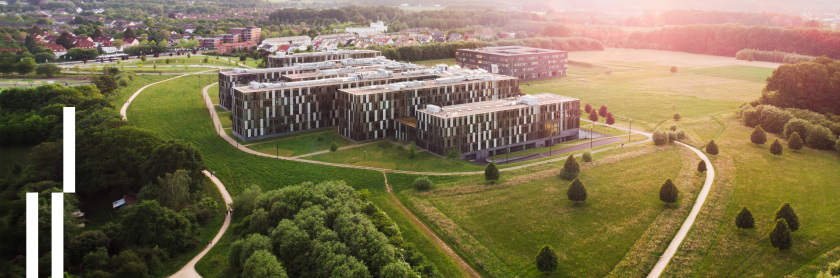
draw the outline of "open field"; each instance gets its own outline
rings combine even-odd
[[[295,156],[328,150],[334,141],[340,147],[356,145],[356,143],[341,136],[334,132],[326,132],[307,135],[289,136],[293,138],[272,142],[258,143],[248,146],[250,149],[269,154],[284,156]]]
[[[737,60],[733,57],[718,56],[667,51],[636,49],[629,49],[611,48],[603,51],[575,51],[569,53],[569,60],[586,62],[604,65],[613,65],[611,64],[637,66],[641,64],[657,65],[663,67],[667,70],[670,66],[685,67],[706,67],[736,65],[740,65],[770,68],[776,68],[781,64],[766,62]]]
[[[633,148],[633,155],[620,159],[613,156],[599,156],[591,163],[583,163],[582,179],[590,196],[585,205],[576,205],[567,200],[565,193],[569,183],[556,177],[559,167],[541,167],[524,175],[513,176],[494,187],[468,177],[436,183],[442,189],[425,193],[418,193],[411,190],[403,191],[418,212],[423,216],[466,255],[466,259],[492,276],[542,277],[534,265],[533,258],[542,245],[549,244],[558,251],[561,263],[556,276],[597,277],[606,275],[636,241],[658,214],[674,209],[664,207],[657,194],[659,187],[666,178],[673,178],[684,193],[683,199],[692,200],[695,192],[699,179],[691,175],[684,180],[678,179],[680,172],[693,172],[691,165],[684,165],[681,160],[694,161],[693,154],[677,150],[677,146],[658,148],[647,145]],[[691,201],[683,201],[681,205],[690,205]]]
[[[448,172],[471,171],[480,171],[485,168],[464,160],[456,159],[446,159],[429,152],[418,152],[416,157],[410,160],[407,156],[407,148],[406,144],[398,143],[388,140],[382,140],[371,144],[337,151],[334,153],[325,153],[305,157],[304,159],[354,165],[368,166],[389,169],[417,171],[431,171]]]

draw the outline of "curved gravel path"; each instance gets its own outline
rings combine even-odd
[[[200,276],[195,269],[195,266],[200,259],[207,254],[212,247],[217,243],[226,231],[230,224],[231,220],[231,214],[226,213],[228,212],[232,203],[232,199],[225,187],[220,180],[207,171],[203,170],[204,175],[211,179],[218,188],[226,204],[226,211],[224,223],[219,231],[210,244],[206,248],[190,261],[181,269],[178,272],[168,277],[173,278],[200,278]]]

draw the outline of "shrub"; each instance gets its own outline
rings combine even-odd
[[[591,121],[596,122],[597,122],[599,118],[596,110],[595,109],[591,109],[593,110],[590,110],[588,119]]]
[[[605,120],[605,123],[609,125],[613,125],[615,123],[615,119],[612,113],[608,111],[607,116]]]
[[[766,139],[766,134],[760,125],[756,126],[752,133],[750,138],[752,143],[757,144],[763,144],[766,142],[767,138]]]
[[[408,146],[407,152],[407,156],[409,159],[413,159],[417,157],[417,150],[416,143],[413,141],[412,140]]]
[[[683,130],[679,130],[675,133],[677,133],[677,137],[680,141],[681,140],[685,139],[686,135],[685,137],[685,131]]]
[[[670,128],[671,131],[676,131],[677,129],[677,125],[673,124],[672,124]]]
[[[432,185],[432,183],[430,179],[426,177],[421,177],[414,180],[414,188],[419,191],[425,191],[431,189]]]
[[[661,187],[659,194],[661,201],[672,204],[677,202],[679,192],[677,188],[674,184],[671,179],[667,179]]]
[[[660,130],[656,130],[653,134],[653,141],[655,145],[664,145],[668,142],[669,138],[668,134],[664,131]]]
[[[542,272],[547,275],[556,270],[558,266],[558,258],[554,250],[549,246],[544,246],[540,251],[536,258],[536,262],[538,269]]]
[[[796,119],[792,119],[785,124],[783,128],[783,133],[785,138],[789,138],[794,133],[798,133],[802,138],[806,138],[810,130],[814,128],[814,125],[807,121],[802,119],[794,118]]]
[[[572,154],[566,160],[563,168],[560,172],[560,178],[567,180],[572,180],[578,177],[580,169],[580,166]]]
[[[840,151],[840,139],[838,139],[835,143],[835,151],[836,149],[839,153]]]
[[[700,172],[705,172],[706,170],[706,164],[704,160],[701,160],[698,164],[697,170]]]
[[[805,145],[812,148],[816,149],[825,150],[831,150],[835,142],[835,138],[829,129],[825,127],[821,126],[815,126],[809,133],[806,137],[805,141]]]
[[[756,112],[758,115],[758,122],[766,132],[775,133],[779,133],[783,131],[784,126],[789,120],[793,119],[793,115],[789,112],[778,108],[773,106],[765,105],[761,105],[757,107]]]
[[[773,229],[769,235],[769,238],[773,246],[781,250],[787,250],[791,248],[792,244],[792,240],[790,232],[788,225],[784,219],[778,219]]]
[[[802,149],[803,145],[803,143],[799,133],[795,132],[794,132],[790,135],[788,145],[790,149],[794,150],[798,150]]]
[[[607,116],[608,108],[606,105],[601,105],[598,111],[598,115],[602,117],[606,117]]]
[[[670,69],[671,74],[672,73],[676,73],[678,72],[678,68],[676,66],[672,66]]]
[[[495,163],[494,162],[490,162],[487,166],[485,170],[485,176],[486,180],[494,181],[499,179],[499,171]]]
[[[800,226],[799,222],[798,217],[792,208],[789,203],[785,203],[775,212],[775,220],[781,219],[785,220],[787,225],[790,229],[790,230],[794,232],[798,230]]]
[[[584,110],[587,114],[588,113],[592,110],[592,106],[588,103],[586,105],[585,103]]]
[[[329,148],[330,152],[331,152],[335,153],[338,149],[338,146],[336,142],[334,141],[333,141],[330,146]]]
[[[186,58],[191,58],[191,54],[189,53],[188,52],[186,56],[188,57]],[[185,61],[186,63],[186,60]]]
[[[720,154],[718,148],[715,143],[714,140],[712,140],[705,146],[706,153],[714,155]]]
[[[170,62],[171,62],[169,58],[167,58],[164,60],[165,64],[170,64]]]
[[[141,56],[140,59],[141,61],[145,62],[147,60],[146,56]]]
[[[582,158],[584,162],[591,162],[592,160],[592,155],[590,151],[587,151],[582,154]]]
[[[323,141],[325,139],[323,135],[318,135],[317,137],[317,141]]]
[[[672,131],[668,131],[668,141],[671,142],[676,141],[677,139],[677,133]]]
[[[362,208],[362,212],[367,215],[372,215],[378,211],[376,207],[373,203],[368,203]]]
[[[741,115],[741,122],[745,125],[750,127],[754,127],[759,124],[758,123],[758,116],[757,112],[754,107],[747,105],[746,108],[745,108],[740,111]]]
[[[829,264],[828,274],[829,274],[832,276],[840,276],[840,260],[833,263]]]
[[[567,196],[570,201],[577,202],[584,202],[587,198],[587,193],[585,188],[582,182],[576,177],[571,184],[567,191]]]
[[[681,119],[681,115],[679,113],[675,113],[673,116],[673,118],[675,121],[679,121]]]
[[[462,153],[460,150],[454,148],[447,151],[446,156],[447,158],[456,159],[461,157]]]
[[[775,155],[781,155],[783,151],[783,147],[782,146],[779,142],[777,138],[771,145],[770,150],[771,153]]]
[[[737,214],[735,222],[736,222],[736,226],[741,229],[750,229],[754,228],[755,223],[754,218],[752,214],[745,205],[740,212]]]

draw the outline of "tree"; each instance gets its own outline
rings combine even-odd
[[[108,75],[102,74],[104,75],[99,75],[92,78],[95,85],[100,91],[102,94],[107,96],[114,92],[118,88],[119,84],[114,76]]]
[[[419,191],[423,191],[428,190],[431,188],[432,184],[431,180],[429,178],[425,177],[421,177],[414,180],[414,188]]]
[[[673,118],[675,121],[679,121],[681,119],[681,115],[679,113],[675,113],[673,116]]]
[[[455,159],[460,158],[462,154],[461,151],[455,148],[453,148],[446,152],[446,157],[448,158]]]
[[[382,278],[391,278],[414,277],[418,277],[413,271],[408,263],[404,262],[396,261],[398,262],[393,262],[386,265],[381,269],[379,277]]]
[[[245,55],[241,55],[239,58],[240,61],[243,62],[247,61],[247,56]]]
[[[601,105],[598,111],[598,115],[602,117],[606,117],[608,110],[606,109],[608,109],[606,105]]]
[[[563,25],[557,24],[553,25],[550,25],[545,28],[542,32],[543,36],[550,37],[567,37],[571,36],[572,32],[569,28]],[[516,37],[519,38],[519,36]]]
[[[194,222],[187,218],[184,213],[177,213],[168,208],[162,206],[155,200],[145,200],[136,205],[127,207],[123,209],[123,216],[119,222],[122,227],[120,230],[120,242],[125,246],[137,245],[148,246],[160,246],[170,252],[183,252],[188,250],[196,245],[198,241],[197,235],[199,231]]]
[[[672,73],[676,73],[678,72],[678,68],[676,66],[672,66],[670,69],[671,74]]]
[[[755,224],[754,218],[752,214],[745,205],[740,212],[737,214],[735,222],[736,222],[736,226],[741,229],[750,229],[754,228]]]
[[[35,70],[36,74],[43,75],[44,75],[49,78],[53,77],[55,74],[59,74],[61,72],[61,68],[56,65],[52,63],[45,63],[37,66]]]
[[[792,241],[791,232],[785,219],[778,219],[773,229],[769,235],[770,243],[775,247],[781,250],[789,250],[792,245]]]
[[[0,62],[0,73],[3,73],[4,75],[8,75],[14,72],[16,67],[15,66],[17,62],[15,57],[6,57],[1,59]]]
[[[699,171],[697,172],[705,172],[706,170],[706,164],[704,160],[701,160],[698,164],[697,170]]]
[[[567,196],[570,201],[577,202],[584,202],[587,198],[587,193],[585,188],[583,184],[579,179],[580,178],[575,178],[569,187],[567,191]]]
[[[99,248],[109,248],[111,240],[106,234],[99,230],[89,230],[82,233],[71,238],[66,248],[68,262],[72,265],[76,265],[82,263],[82,258],[87,254],[95,251]]]
[[[127,27],[125,31],[123,33],[123,37],[126,38],[131,38],[136,39],[137,37],[133,31],[130,27]]]
[[[537,255],[536,260],[537,268],[542,272],[547,275],[556,270],[558,266],[558,258],[555,251],[549,246],[544,246]]]
[[[264,235],[256,233],[246,235],[248,236],[243,239],[236,240],[231,246],[228,255],[228,260],[230,265],[236,268],[240,268],[243,267],[254,253],[260,250],[265,250],[270,251],[272,247],[270,238]],[[264,213],[266,212],[262,209],[258,209]]]
[[[166,173],[164,178],[158,177],[157,181],[160,191],[158,192],[156,200],[160,201],[160,204],[174,210],[179,210],[182,206],[185,203],[189,200],[191,179],[187,170],[180,169],[172,173]]]
[[[831,150],[834,144],[835,144],[836,138],[828,128],[821,125],[815,125],[813,129],[810,131],[805,139],[805,145],[815,149],[826,150]]]
[[[582,158],[584,162],[591,162],[592,160],[592,155],[590,151],[587,151],[582,154]]]
[[[659,193],[661,201],[672,204],[677,202],[678,198],[679,191],[671,179],[667,179],[662,185]]]
[[[266,250],[256,250],[248,259],[243,266],[242,277],[256,277],[279,278],[286,278],[288,277],[285,270],[275,256]]]
[[[416,143],[413,141],[411,141],[408,146],[407,152],[407,156],[409,159],[413,159],[417,157],[417,150]]]
[[[17,63],[16,68],[16,72],[20,75],[26,75],[33,71],[36,67],[36,63],[34,59],[32,58],[24,58],[19,62]]]
[[[572,154],[566,160],[564,166],[561,170],[560,174],[560,178],[567,180],[572,180],[578,177],[580,170],[580,166]]]
[[[112,43],[112,47],[113,45],[116,49],[121,50],[125,43],[122,39],[115,39]]]
[[[588,113],[592,110],[592,106],[588,103],[586,105],[585,103],[584,110],[587,114]]]
[[[332,141],[330,145],[329,150],[330,152],[335,153],[338,149],[339,148],[337,143],[334,141]]]
[[[803,143],[799,133],[795,132],[794,132],[790,135],[788,145],[790,149],[794,150],[798,150],[802,149],[803,145]]]
[[[758,126],[755,127],[755,128],[751,134],[751,142],[755,144],[763,144],[766,142],[767,138],[766,139],[766,134],[759,124]]]
[[[589,113],[589,118],[588,118],[590,121],[597,122],[599,118],[598,117],[597,111],[595,109],[591,109]]]
[[[67,31],[63,31],[55,41],[55,43],[63,47],[68,50],[69,50],[74,47],[75,47],[74,42],[73,35]]]
[[[155,181],[157,177],[164,177],[166,173],[171,173],[181,169],[188,171],[191,179],[191,192],[197,191],[199,183],[204,178],[200,170],[204,168],[202,155],[192,145],[178,141],[167,141],[157,146],[142,167],[143,177],[146,183]]]
[[[100,27],[96,26],[98,27],[95,27],[94,31],[90,37],[94,39],[96,38],[103,37],[103,33]]]
[[[783,151],[783,147],[782,146],[779,142],[777,138],[771,145],[770,150],[771,153],[775,155],[781,155]]]
[[[615,120],[612,113],[610,112],[608,112],[606,118],[605,123],[609,125],[613,125],[615,122]]]
[[[719,154],[719,151],[717,146],[714,141],[715,140],[711,140],[706,146],[705,149],[708,154],[716,155]]]
[[[490,162],[486,167],[485,172],[485,176],[486,180],[495,181],[499,179],[500,175],[499,176],[499,171],[495,163],[494,162]]]
[[[789,203],[785,203],[776,211],[774,220],[785,219],[787,225],[790,229],[793,232],[797,231],[800,227],[800,223],[796,214],[792,208]]]

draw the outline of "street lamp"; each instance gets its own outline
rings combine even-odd
[[[630,119],[630,123],[628,131],[628,143],[631,139],[632,127],[632,119]]]

